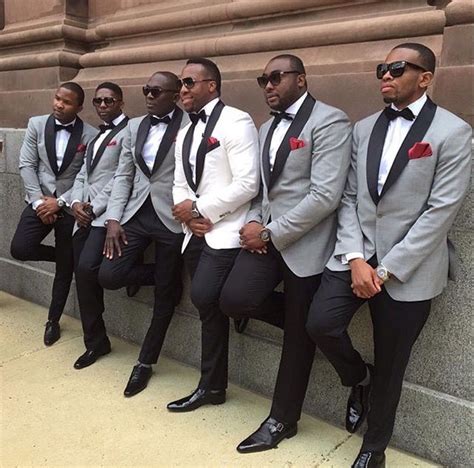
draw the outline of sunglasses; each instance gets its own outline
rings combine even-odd
[[[150,87],[145,85],[142,89],[143,95],[146,96],[149,94],[151,94],[153,98],[157,98],[158,97],[164,92],[177,92],[177,90],[167,89],[166,89],[159,87]]]
[[[390,75],[394,78],[399,77],[403,75],[405,71],[407,66],[421,70],[424,72],[429,71],[424,68],[416,64],[406,61],[398,61],[387,64],[385,63],[378,64],[376,68],[376,75],[378,79],[382,79],[384,75],[388,72],[390,72]]]
[[[281,82],[282,77],[286,74],[300,74],[300,72],[295,70],[291,71],[276,71],[269,74],[271,75],[264,75],[257,77],[257,82],[260,88],[265,88],[268,83],[270,82],[272,86],[276,86],[280,84]]]
[[[212,81],[216,81],[215,79],[211,79],[195,80],[194,79],[190,77],[186,77],[179,80],[178,81],[178,85],[180,89],[183,86],[187,88],[188,89],[192,89],[195,85],[196,83]]]
[[[93,98],[92,101],[93,105],[98,106],[99,106],[103,103],[107,106],[112,106],[115,102],[119,102],[119,100],[112,97],[99,98],[97,97],[95,98]]]

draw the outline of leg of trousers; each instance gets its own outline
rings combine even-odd
[[[202,330],[201,363],[201,377],[198,387],[207,390],[222,390],[227,388],[228,376],[228,357],[229,319],[221,311],[219,305],[219,299],[222,287],[234,263],[236,257],[240,249],[213,249],[205,244],[202,250],[196,267],[195,263],[198,256],[193,254],[193,246],[188,246],[185,252],[184,260],[191,272],[194,270],[191,287],[191,300],[199,312]]]
[[[103,257],[102,253],[107,229],[99,227],[90,227],[88,228],[79,228],[73,236],[73,244],[75,263],[75,274],[77,294],[86,349],[99,351],[110,346],[110,342],[107,336],[105,325],[102,315],[104,311],[104,292],[98,281],[98,273]]]

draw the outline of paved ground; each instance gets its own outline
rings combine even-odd
[[[0,463],[2,467],[25,466],[72,466],[249,467],[349,467],[361,443],[360,436],[351,436],[341,429],[304,414],[300,423],[298,436],[282,443],[278,449],[258,454],[240,455],[235,451],[236,444],[250,433],[266,417],[270,403],[267,399],[233,385],[229,387],[227,403],[222,406],[201,408],[194,413],[174,414],[166,412],[166,403],[193,390],[199,376],[195,370],[168,359],[161,359],[146,390],[133,398],[125,399],[122,393],[138,351],[136,346],[118,339],[112,339],[113,352],[88,368],[77,371],[71,365],[83,351],[80,323],[71,317],[62,318],[62,339],[49,349],[41,343],[46,309],[0,292],[0,385],[2,402],[0,409]],[[387,465],[391,467],[429,467],[435,465],[391,448],[387,453]]]

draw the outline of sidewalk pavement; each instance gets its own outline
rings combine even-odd
[[[86,369],[75,370],[72,363],[84,350],[80,322],[68,316],[62,317],[62,338],[49,349],[42,344],[46,309],[0,291],[0,389],[2,402],[0,409],[0,466],[62,466],[89,467],[93,466],[222,467],[350,467],[361,445],[361,438],[308,415],[302,416],[297,437],[281,442],[278,449],[255,454],[239,455],[234,447],[255,429],[268,414],[270,400],[231,384],[228,390],[228,399],[225,405],[203,407],[191,413],[173,414],[166,411],[166,403],[186,395],[196,387],[199,375],[196,370],[169,359],[161,358],[146,390],[131,399],[124,398],[123,391],[138,353],[138,346],[112,337],[113,352]],[[386,451],[388,467],[432,467],[436,465],[395,449]]]

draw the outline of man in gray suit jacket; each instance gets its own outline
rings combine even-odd
[[[274,117],[260,128],[261,170],[262,186],[260,196],[254,201],[240,234],[241,251],[222,291],[221,304],[223,312],[235,318],[254,317],[282,327],[284,331],[283,347],[270,415],[255,432],[238,445],[237,450],[243,454],[275,448],[281,440],[295,436],[314,356],[315,346],[305,330],[307,315],[313,296],[319,285],[322,271],[334,247],[337,218],[336,213],[349,167],[351,126],[347,117],[342,111],[316,100],[308,93],[304,65],[298,57],[291,55],[282,55],[271,59],[258,81]],[[273,291],[280,281],[284,282],[285,298]]]
[[[84,163],[75,180],[71,196],[71,206],[76,222],[73,243],[76,287],[86,350],[75,362],[74,367],[80,369],[93,364],[97,358],[110,352],[110,344],[102,317],[104,310],[103,289],[98,282],[98,273],[103,257],[103,250],[106,233],[104,225],[106,209],[113,183],[113,177],[117,168],[128,121],[122,110],[124,104],[122,89],[115,83],[105,82],[97,86],[92,102],[98,115],[105,122],[100,127],[100,132],[88,146]]]
[[[55,93],[52,114],[34,117],[30,119],[20,154],[20,173],[25,186],[27,206],[24,210],[11,243],[11,255],[16,259],[24,261],[48,261],[57,263],[52,291],[52,297],[44,337],[44,345],[51,345],[60,338],[59,320],[67,300],[73,273],[72,233],[74,222],[69,206],[73,182],[82,165],[87,145],[98,131],[82,121],[77,115],[82,109],[84,98],[84,91],[77,83],[68,82],[61,85]],[[53,230],[55,234],[55,247],[44,245],[40,242]]]
[[[142,345],[138,361],[134,367],[124,393],[129,398],[145,389],[152,373],[152,364],[157,362],[174,309],[181,295],[181,257],[180,253],[183,236],[181,225],[172,217],[172,188],[175,163],[174,154],[175,140],[180,128],[188,123],[188,118],[176,104],[179,97],[178,77],[171,72],[156,72],[143,88],[148,114],[128,121],[119,164],[113,182],[113,186],[105,216],[107,232],[104,250],[105,257],[99,271],[99,283],[107,289],[117,289],[128,285],[155,284],[155,297],[152,320]],[[137,265],[137,261],[153,241],[155,249],[155,265]]]
[[[391,438],[404,375],[412,348],[428,317],[432,298],[440,294],[447,282],[449,264],[454,252],[447,235],[468,188],[470,172],[472,130],[468,124],[434,103],[425,95],[435,69],[435,56],[430,49],[418,43],[406,43],[395,47],[377,68],[383,100],[391,106],[355,124],[351,167],[340,208],[336,247],[324,273],[321,285],[311,307],[307,330],[338,372],[343,385],[352,387],[347,407],[346,427],[349,432],[355,432],[368,414],[368,426],[360,452],[353,467],[385,467],[384,451]],[[347,328],[354,314],[368,300],[374,329],[375,368],[366,364],[352,345]]]

